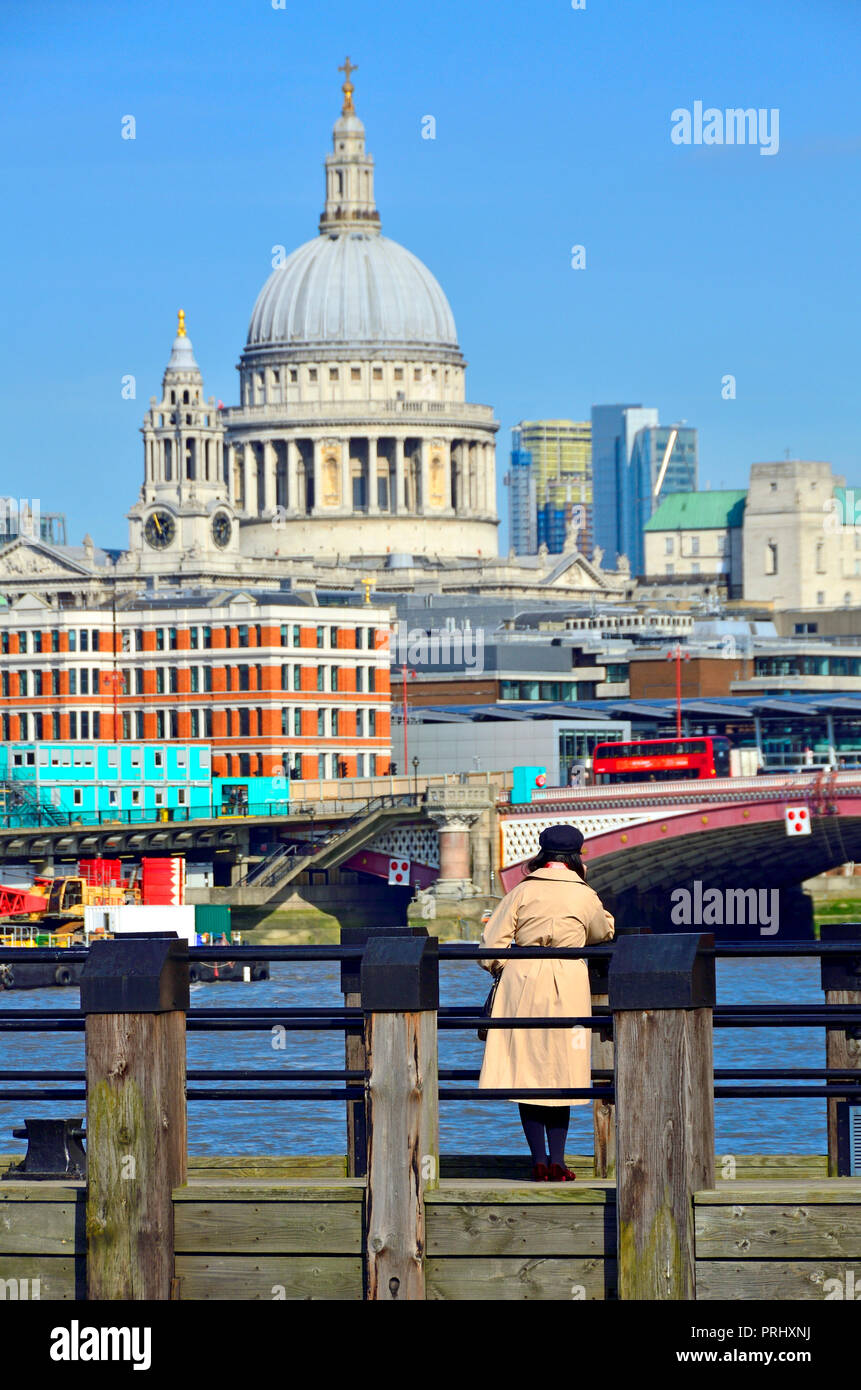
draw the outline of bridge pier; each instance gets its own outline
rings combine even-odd
[[[472,827],[470,834],[472,861],[471,877],[480,892],[486,894],[490,892],[492,880],[492,844],[495,818],[489,805],[476,820]]]
[[[426,804],[428,817],[437,826],[440,866],[439,876],[433,886],[435,897],[456,899],[477,896],[479,891],[472,879],[472,845],[471,828],[490,807],[489,788],[454,785],[427,789]]]

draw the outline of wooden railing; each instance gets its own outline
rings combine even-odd
[[[576,950],[519,948],[517,961],[551,956],[588,961],[592,972],[593,1013],[587,1018],[483,1018],[470,1008],[439,1008],[439,961],[487,959],[500,954],[469,945],[443,946],[420,929],[347,935],[338,947],[253,947],[254,956],[285,961],[340,960],[344,1009],[189,1009],[189,961],[203,954],[169,937],[99,941],[86,954],[80,1010],[10,1010],[0,1013],[0,1034],[42,1030],[85,1031],[86,1090],[0,1090],[0,1099],[87,1099],[86,1292],[88,1299],[169,1299],[182,1277],[203,1278],[194,1256],[203,1216],[188,1177],[187,1102],[208,1099],[335,1101],[347,1105],[350,1167],[341,1182],[271,1193],[271,1200],[293,1206],[286,1229],[297,1253],[308,1252],[320,1224],[320,1204],[342,1202],[346,1226],[329,1236],[337,1251],[332,1298],[360,1256],[363,1296],[377,1301],[428,1297],[431,1251],[465,1250],[440,1174],[438,1104],[470,1099],[589,1098],[595,1106],[595,1180],[539,1198],[573,1214],[584,1201],[596,1207],[603,1257],[614,1258],[613,1286],[621,1299],[687,1300],[697,1297],[698,1262],[734,1250],[725,1220],[728,1199],[715,1194],[714,1097],[821,1097],[835,1119],[839,1097],[861,1098],[861,927],[845,923],[826,930],[824,942],[714,947],[713,937],[695,934],[622,936],[615,943]],[[487,1092],[457,1085],[437,1063],[438,1029],[473,1029],[482,1023],[491,1028],[589,1028],[593,1035],[593,1085],[576,1091]],[[303,1032],[321,1028],[343,1032],[347,1043],[344,1070],[186,1073],[186,1031],[270,1031],[274,1027]],[[715,1005],[715,958],[758,954],[821,957],[825,1005]],[[826,1030],[827,1068],[713,1070],[712,1025],[727,1027],[803,1026]],[[0,1195],[19,1218],[50,1206],[33,1183],[0,1183]],[[840,1230],[861,1241],[861,1177],[844,1191]],[[513,1184],[514,1200],[523,1205],[517,1239],[540,1247],[542,1225],[527,1229],[532,1190]],[[255,1218],[256,1250],[273,1248],[272,1212]],[[0,1279],[15,1225],[0,1220]],[[698,1250],[697,1211],[710,1201],[714,1207]],[[839,1172],[839,1137],[829,1128],[830,1172]],[[575,1254],[586,1234],[553,1235]],[[0,1083],[34,1081],[34,1073],[4,1071]],[[76,1073],[52,1072],[51,1081],[80,1081]],[[752,1079],[781,1081],[779,1086],[749,1087]],[[724,1288],[715,1269],[702,1276]],[[615,1231],[606,1234],[615,1198]],[[485,1191],[484,1202],[506,1199]]]

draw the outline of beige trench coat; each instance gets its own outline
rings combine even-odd
[[[597,894],[573,871],[561,866],[538,869],[504,897],[484,929],[482,947],[505,949],[511,945],[573,947],[595,944],[614,936],[614,919],[603,907]],[[478,1087],[491,1089],[570,1088],[589,1087],[591,1079],[591,1032],[586,1029],[489,1030]],[[502,965],[502,976],[494,999],[493,1015],[499,1017],[543,1016],[584,1017],[592,1015],[588,967],[584,960],[556,959],[518,961],[515,955],[502,962],[487,959],[478,963],[495,975]],[[538,1105],[590,1104],[589,1100],[545,1099],[531,1102]]]

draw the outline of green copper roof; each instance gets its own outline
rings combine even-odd
[[[747,494],[746,490],[716,490],[668,494],[644,527],[644,531],[663,531],[685,529],[721,529],[741,527]]]

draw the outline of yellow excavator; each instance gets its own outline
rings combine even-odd
[[[31,922],[50,932],[72,933],[84,927],[84,909],[89,906],[107,906],[141,902],[141,892],[138,884],[94,884],[79,876],[50,878],[38,877],[22,897],[20,913],[15,911],[15,906],[11,906],[10,914],[17,923]]]

